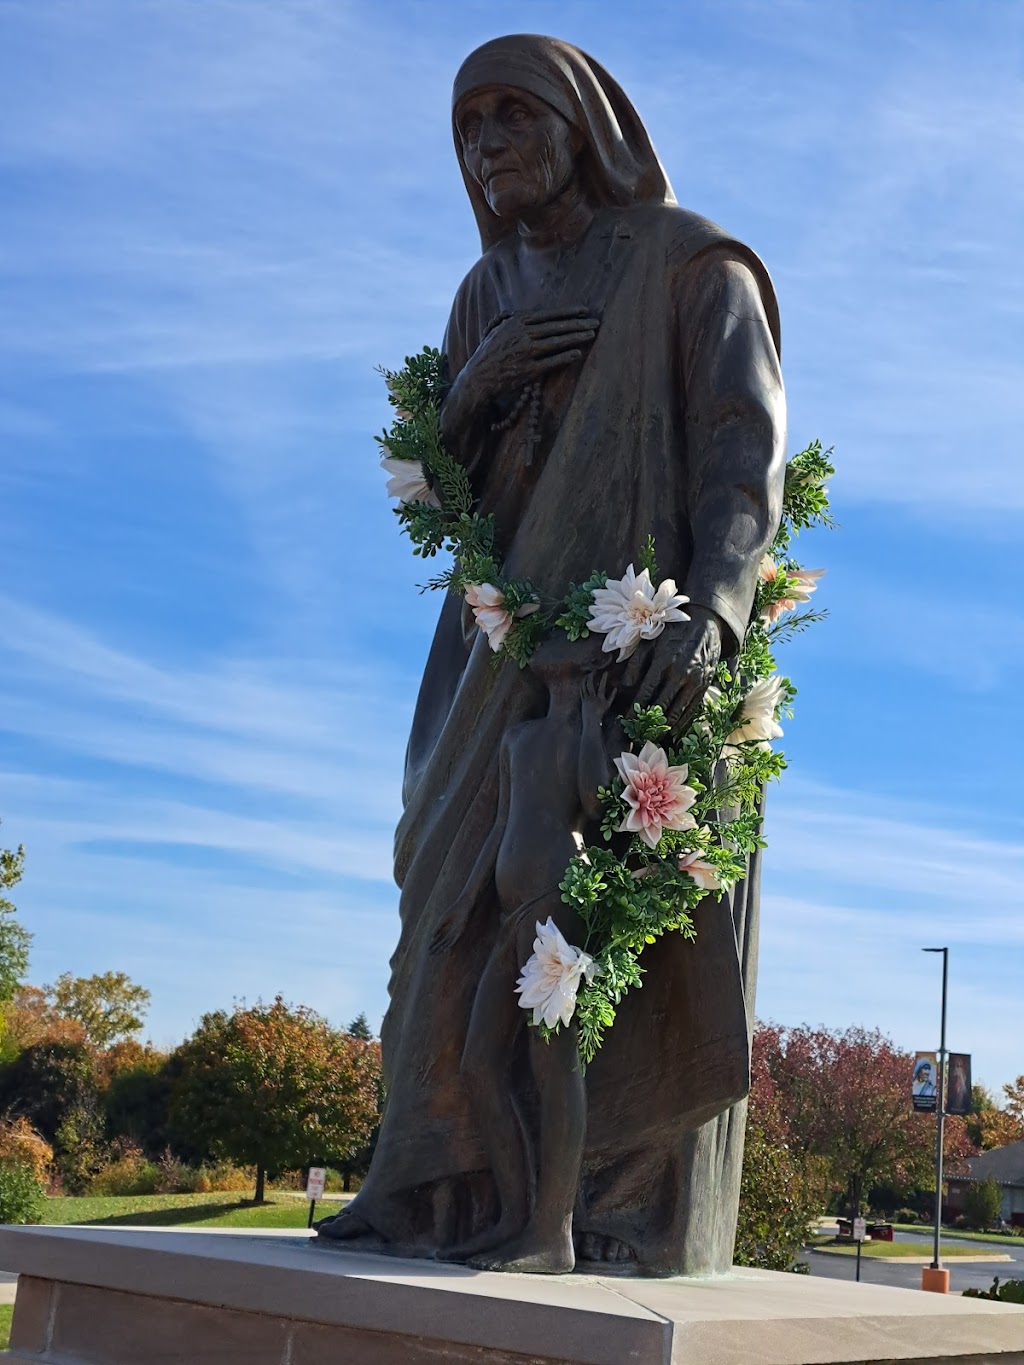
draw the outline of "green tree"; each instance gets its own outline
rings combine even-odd
[[[349,1025],[346,1031],[350,1037],[367,1042],[374,1040],[374,1035],[368,1023],[365,1012],[360,1012]]]
[[[1002,1190],[998,1182],[992,1177],[972,1182],[967,1186],[964,1196],[964,1209],[965,1215],[972,1226],[983,1230],[999,1220],[1002,1203]]]
[[[177,1050],[180,1071],[171,1096],[171,1121],[177,1140],[207,1145],[213,1154],[256,1167],[255,1202],[264,1201],[266,1176],[281,1170],[319,1164],[329,1158],[343,1162],[366,1145],[376,1123],[380,1055],[379,1044],[359,1040],[331,1028],[323,1018],[305,1007],[291,1008],[278,996],[271,1005],[259,1004],[204,1015],[195,1034]]]
[[[32,934],[16,920],[16,906],[4,893],[18,884],[22,878],[24,862],[24,848],[20,846],[15,850],[0,849],[0,1005],[12,999],[27,971]]]
[[[141,1031],[150,1000],[150,991],[134,983],[124,972],[109,971],[84,978],[65,973],[52,985],[44,987],[45,994],[53,1009],[60,1017],[81,1023],[89,1041],[98,1048],[108,1048],[117,1041]]]

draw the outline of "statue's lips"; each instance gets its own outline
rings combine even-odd
[[[519,178],[520,172],[515,168],[503,168],[487,174],[484,177],[486,187],[490,188],[494,186],[499,182],[510,178]]]

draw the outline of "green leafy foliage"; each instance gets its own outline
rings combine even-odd
[[[556,618],[554,624],[565,633],[570,641],[575,641],[589,637],[590,610],[593,600],[593,594],[596,589],[604,587],[608,577],[605,572],[595,572],[581,584],[571,584],[566,595],[562,612]]]
[[[963,1297],[969,1297],[1024,1305],[1024,1280],[1009,1280],[1001,1283],[997,1275],[994,1279],[993,1284],[988,1291],[969,1288],[963,1291]]]
[[[964,1195],[964,1212],[970,1226],[983,1230],[999,1220],[1002,1202],[1002,1189],[997,1180],[990,1178],[974,1181],[967,1185]]]
[[[4,893],[18,884],[22,878],[24,866],[24,847],[13,850],[0,849],[0,1004],[11,1001],[27,972],[32,936],[16,919],[16,906]]]
[[[45,1190],[29,1166],[18,1161],[4,1160],[0,1162],[0,1224],[37,1224],[42,1221],[45,1205]]]

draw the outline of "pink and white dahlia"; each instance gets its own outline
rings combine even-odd
[[[549,916],[545,924],[536,923],[537,936],[534,943],[534,952],[524,966],[515,988],[521,1008],[533,1011],[533,1025],[544,1023],[549,1029],[560,1023],[567,1026],[571,1021],[581,980],[591,981],[599,969],[591,956],[569,944]]]
[[[588,628],[606,636],[602,651],[609,652],[618,648],[618,662],[629,658],[635,651],[640,641],[656,638],[669,622],[684,622],[691,619],[678,608],[690,599],[678,593],[675,580],[666,579],[655,589],[646,568],[637,576],[631,563],[621,580],[607,579],[605,587],[594,590]]]
[[[421,502],[440,507],[439,499],[429,484],[422,466],[418,461],[402,459],[391,456],[382,456],[380,463],[382,468],[390,475],[386,490],[389,497],[396,497],[401,503]]]
[[[803,569],[783,570],[766,554],[762,559],[759,568],[759,576],[763,582],[774,582],[783,572],[789,583],[789,596],[771,602],[761,614],[761,620],[770,624],[777,620],[782,614],[795,608],[797,604],[808,601],[812,593],[816,591],[819,579],[823,576],[825,569],[807,570]]]
[[[680,871],[690,876],[700,889],[709,892],[720,890],[721,884],[718,868],[701,857],[700,850],[680,855],[678,862],[678,867]]]
[[[670,766],[665,751],[649,740],[638,754],[624,752],[614,761],[619,773],[626,785],[621,798],[630,808],[619,827],[620,832],[638,833],[651,848],[656,847],[664,829],[679,830],[694,828],[697,823],[689,811],[696,799],[696,792],[685,784],[689,769],[686,765]]]
[[[468,585],[465,592],[467,602],[472,608],[477,625],[486,636],[492,652],[499,651],[513,623],[513,614],[504,607],[504,596],[500,589],[489,583]],[[521,618],[531,614],[539,609],[539,603],[526,603],[516,611],[515,617]]]

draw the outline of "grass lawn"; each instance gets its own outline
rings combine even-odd
[[[271,1228],[306,1228],[309,1207],[305,1200],[273,1194],[265,1205],[255,1206],[237,1194],[222,1192],[208,1194],[111,1197],[55,1197],[47,1199],[43,1221],[50,1224],[120,1226],[144,1225],[173,1227],[183,1225],[206,1227]],[[340,1207],[337,1201],[330,1200],[318,1204],[317,1216],[326,1216]]]
[[[869,1241],[862,1244],[862,1253],[865,1258],[919,1258],[929,1253],[928,1245],[909,1242],[901,1242]],[[848,1243],[837,1244],[833,1242],[825,1243],[816,1248],[831,1253],[851,1256],[856,1256],[856,1246]],[[976,1256],[980,1253],[969,1247],[950,1247],[944,1245],[942,1249],[942,1259],[967,1256]]]
[[[9,1303],[8,1305],[0,1305],[0,1349],[6,1350],[9,1346],[10,1334],[14,1305]]]
[[[965,1239],[973,1241],[994,1243],[1024,1247],[1024,1238],[1008,1234],[992,1232],[978,1232],[954,1228],[943,1225],[942,1232],[944,1237],[952,1237]],[[931,1229],[922,1225],[915,1225],[895,1224],[896,1230],[920,1233],[931,1237]]]

